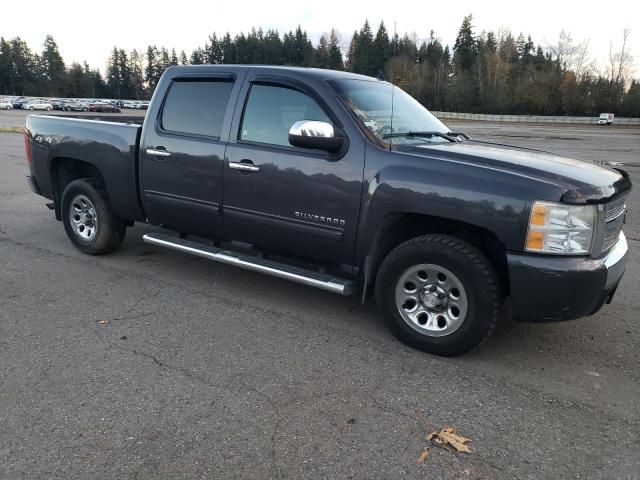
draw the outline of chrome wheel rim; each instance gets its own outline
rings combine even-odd
[[[412,328],[420,333],[429,336],[438,337],[448,335],[454,332],[464,323],[468,310],[468,299],[465,288],[459,278],[446,268],[433,264],[420,264],[409,268],[400,276],[395,289],[395,299],[397,308],[404,321]]]
[[[71,226],[76,236],[86,242],[92,241],[96,236],[98,228],[98,217],[94,206],[90,200],[85,195],[79,194],[74,197],[69,206],[69,215]]]

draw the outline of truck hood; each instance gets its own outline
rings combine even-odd
[[[623,193],[631,188],[629,177],[624,171],[607,167],[591,162],[554,154],[538,150],[479,141],[470,140],[462,142],[397,146],[397,151],[464,162],[515,173],[564,187],[567,191],[561,200],[570,203],[592,203],[606,200]]]

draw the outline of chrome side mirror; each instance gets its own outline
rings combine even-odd
[[[321,121],[309,120],[296,121],[291,127],[288,136],[290,144],[297,147],[315,149],[331,152],[336,152],[341,149],[345,141],[344,137],[336,137],[333,126],[329,123]]]

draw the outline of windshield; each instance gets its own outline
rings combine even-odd
[[[436,135],[412,136],[403,136],[402,133],[431,132],[447,133],[449,129],[416,100],[398,87],[393,87],[393,120],[392,116],[392,85],[382,81],[356,80],[333,80],[329,82],[350,109],[377,138],[385,142],[402,143],[447,142],[448,140]]]

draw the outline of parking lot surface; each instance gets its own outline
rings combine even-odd
[[[637,350],[640,339],[640,233],[637,218],[640,196],[636,187],[629,200],[630,217],[626,230],[631,250],[627,272],[612,304],[591,318],[555,324],[502,323],[492,338],[477,350],[462,357],[448,359],[431,356],[402,345],[386,331],[373,305],[360,306],[357,298],[347,298],[143,244],[140,236],[155,227],[138,225],[129,229],[121,250],[105,257],[87,257],[74,249],[43,199],[29,192],[21,136],[0,133],[0,478],[427,478],[431,479],[638,478],[640,467],[640,358]],[[451,122],[451,126],[481,139],[536,147],[596,160],[624,162],[636,186],[640,180],[640,129],[492,124]],[[457,454],[432,446],[423,464],[418,464],[429,431],[451,425],[472,441],[473,454]]]

